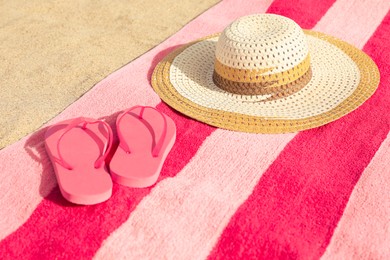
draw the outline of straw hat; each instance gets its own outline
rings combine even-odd
[[[212,35],[188,44],[170,54],[156,66],[152,78],[153,87],[160,97],[170,106],[188,116],[217,127],[239,131],[261,133],[279,133],[292,132],[320,126],[335,120],[357,108],[375,92],[379,82],[379,72],[375,63],[363,52],[349,44],[326,34],[301,29],[293,20],[282,16],[270,14],[257,14],[243,17],[233,22],[220,34]]]

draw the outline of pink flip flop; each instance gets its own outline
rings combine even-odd
[[[176,135],[176,126],[171,118],[152,107],[137,106],[126,110],[118,116],[116,121],[117,131],[120,143],[110,163],[110,171],[114,181],[125,186],[141,188],[153,185],[157,180],[164,162],[175,141]]]
[[[113,184],[110,176],[106,168],[105,159],[111,149],[113,138],[113,134],[110,126],[103,121],[80,117],[70,120],[64,121],[50,127],[45,134],[45,146],[53,165],[60,190],[64,198],[71,202],[76,204],[89,205],[96,204],[105,201],[111,197]]]

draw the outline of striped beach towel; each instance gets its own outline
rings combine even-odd
[[[94,206],[79,206],[70,204],[63,199],[57,186],[54,173],[43,144],[43,137],[47,126],[0,151],[0,259],[274,259],[390,259],[390,67],[390,1],[372,0],[275,0],[249,1],[230,0],[221,2],[195,19],[163,43],[109,76],[47,124],[74,117],[83,116],[104,119],[115,128],[114,123],[119,111],[135,105],[154,106],[171,117],[177,125],[177,140],[165,163],[158,182],[150,188],[136,189],[114,184],[112,199]],[[372,97],[359,108],[341,119],[321,127],[297,133],[272,135],[243,133],[214,128],[186,117],[165,105],[151,88],[150,79],[154,67],[164,56],[184,43],[220,31],[239,16],[265,12],[283,15],[293,19],[303,28],[317,30],[345,40],[366,52],[378,65],[381,75],[379,88]]]

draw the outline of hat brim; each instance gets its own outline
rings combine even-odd
[[[152,85],[157,94],[169,105],[183,114],[213,126],[231,130],[256,133],[281,133],[294,132],[317,127],[338,119],[357,108],[375,92],[379,82],[379,72],[375,63],[363,52],[350,44],[331,36],[317,32],[305,30],[307,37],[313,39],[308,42],[311,46],[312,66],[312,78],[306,87],[291,96],[271,101],[263,101],[267,97],[234,95],[219,89],[212,81],[212,74],[214,57],[212,48],[218,34],[209,36],[188,44],[166,56],[156,67],[152,76]],[[198,54],[209,51],[202,57]],[[320,88],[316,85],[321,84]]]

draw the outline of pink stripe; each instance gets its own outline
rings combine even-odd
[[[94,244],[96,243],[93,237],[92,236],[90,237],[85,235],[89,230],[85,231],[85,229],[82,229],[81,235],[79,235],[78,238],[76,233],[76,239],[78,239],[83,242],[80,243],[89,243]],[[107,214],[113,214],[114,211],[116,215],[116,211],[112,208],[110,212],[102,215],[95,213],[93,213],[89,212],[84,215],[80,214],[75,217],[79,216],[83,217],[88,220],[87,221],[91,220],[91,218],[99,217],[103,217],[103,218],[107,217]],[[120,103],[119,102],[119,107],[124,104],[126,103],[126,97],[125,96],[121,97],[118,95],[118,99],[122,98],[124,102]],[[52,245],[46,241],[48,239],[44,240],[46,242],[42,244],[49,247]],[[138,93],[133,93],[136,95],[143,95],[145,94],[141,91]],[[95,223],[93,224],[95,225],[88,226],[87,229],[90,228],[96,228]],[[103,225],[105,224],[109,224],[112,222],[108,223],[103,221],[103,222],[99,223]],[[61,238],[57,241],[56,239],[56,242],[62,242]],[[108,111],[113,111],[111,106]],[[100,102],[96,101],[94,101],[98,104]],[[68,220],[64,218],[60,220]],[[38,243],[40,243],[40,240],[37,240]],[[54,220],[58,221],[58,218]],[[70,237],[66,237],[67,240]],[[98,237],[98,242],[100,238]],[[92,235],[94,234],[92,231]],[[131,207],[131,205],[128,206]],[[37,231],[36,228],[35,231]],[[31,231],[34,232],[34,230]],[[136,83],[131,83],[134,84]],[[108,86],[111,87],[113,86]],[[106,106],[101,106],[104,107]],[[61,213],[63,212],[58,212]],[[68,229],[63,229],[66,230]],[[27,241],[22,241],[25,242]],[[92,207],[91,210],[92,211]]]
[[[331,241],[323,257],[325,259],[345,258],[362,259],[390,259],[390,203],[388,190],[390,186],[390,156],[390,134],[388,134],[386,139],[382,144],[375,156],[364,172],[351,196],[343,215],[335,231]],[[382,124],[383,131],[389,131],[390,127],[390,117],[387,115],[390,110],[390,94],[388,88],[390,84],[390,77],[388,72],[384,68],[388,67],[388,61],[390,57],[390,11],[376,32],[364,49],[369,54],[374,57],[381,70],[381,88],[376,100],[381,99],[385,106],[381,107],[378,103],[377,113],[383,112],[376,120]],[[380,50],[377,46],[381,46]]]
[[[65,203],[56,188],[39,204],[26,223],[0,243],[0,250],[14,257],[39,257],[44,255],[52,258],[59,255],[66,256],[92,256],[106,237],[126,220],[136,205],[151,189],[136,190],[115,186],[112,198],[104,204],[88,207],[73,207]],[[222,30],[227,24],[238,17],[253,12],[257,3],[248,1],[243,4],[239,1],[227,1],[219,4],[205,13],[183,29],[177,34],[149,53],[109,76],[109,78],[100,83],[91,91],[61,114],[54,122],[64,117],[78,116],[82,110],[85,116],[96,117],[126,108],[139,100],[148,99],[142,104],[152,104],[157,95],[148,87],[144,89],[138,84],[146,86],[145,81],[147,71],[150,65],[149,76],[151,70],[161,57],[173,48],[158,53],[158,51],[171,46],[176,46],[183,42]],[[176,143],[167,160],[161,179],[169,176],[173,176],[184,167],[196,152],[201,143],[215,129],[172,112],[164,105],[159,105],[159,109],[170,115],[176,123],[179,130]],[[4,201],[4,205],[16,197],[22,203],[16,203],[7,215],[6,223],[10,223],[14,226],[22,224],[23,220],[10,218],[13,210],[26,217],[29,212],[23,214],[23,205],[34,206],[39,198],[36,194],[38,189],[23,190]],[[25,190],[35,196],[33,201],[22,201]],[[25,140],[17,144],[15,151],[22,150]],[[108,117],[108,121],[113,122],[117,112]],[[28,185],[29,180],[20,178],[24,185]],[[28,168],[30,160],[21,163]],[[221,10],[229,10],[223,17],[221,14]],[[6,169],[12,174],[12,165]],[[50,186],[45,188],[49,192],[54,186]],[[152,55],[156,55],[151,65],[150,64]],[[42,144],[37,142],[36,146],[40,148]],[[89,246],[80,247],[81,243]],[[54,183],[51,172],[51,183]],[[129,97],[129,89],[133,90]],[[13,230],[6,229],[5,233]],[[40,172],[35,170],[37,176]],[[219,19],[213,19],[218,15]],[[50,168],[50,164],[45,165]]]
[[[119,111],[135,105],[145,105],[156,106],[161,100],[149,85],[149,77],[155,65],[164,55],[183,43],[220,31],[233,20],[245,14],[257,12],[258,1],[247,1],[243,4],[237,0],[228,0],[218,4],[191,22],[177,33],[149,52],[109,76],[67,108],[59,115],[48,123],[48,125],[65,119],[82,116],[94,118],[101,118],[106,117],[112,121]],[[56,186],[56,181],[43,144],[43,138],[44,128],[24,138],[16,143],[0,151],[0,189],[3,193],[0,197],[0,241],[13,232],[27,220],[39,204]],[[226,14],[221,10],[229,10]],[[246,8],[252,6],[250,10]],[[263,4],[270,1],[266,0]]]
[[[329,245],[321,259],[390,259],[390,201],[389,197],[390,177],[390,132],[386,139],[382,144],[375,156],[363,173],[352,194],[341,219],[336,229]]]
[[[187,166],[174,178],[159,183],[150,195],[143,199],[127,221],[106,240],[94,258],[99,259],[125,258],[136,259],[154,259],[158,258],[175,259],[187,259],[195,256],[200,259],[206,257],[214,244],[226,223],[237,208],[250,194],[262,174],[283,148],[291,139],[294,134],[288,135],[251,135],[220,130],[216,130],[203,144],[198,152]],[[266,149],[257,149],[263,145]]]
[[[138,189],[133,189],[118,185],[114,185],[113,196],[107,202],[93,206],[84,207],[71,205],[63,199],[58,189],[54,189],[39,205],[26,223],[15,232],[0,243],[0,252],[6,252],[8,258],[18,258],[51,259],[62,256],[92,257],[104,239],[124,222],[140,201],[150,192],[152,188]],[[157,108],[167,114],[177,123],[177,137],[175,145],[167,158],[160,176],[159,181],[165,178],[174,176],[187,164],[203,141],[215,129],[211,127],[193,120],[189,120],[174,112],[164,104],[159,104]]]
[[[374,0],[370,1],[338,1],[331,7],[329,11],[333,9],[346,10],[352,15],[346,15],[344,11],[337,12],[334,16],[325,15],[316,26],[316,30],[326,33],[341,39],[345,40],[359,48],[363,48],[364,44],[368,41],[372,34],[372,26],[378,27],[382,21],[383,17],[390,8],[390,1]],[[361,8],[369,4],[370,4],[370,8]]]
[[[249,195],[263,173],[283,149],[288,142],[293,138],[295,134],[273,135],[260,135],[244,133],[240,133],[218,129],[210,135],[200,148],[197,153],[185,167],[175,178],[169,178],[159,182],[150,194],[143,199],[125,223],[111,234],[103,243],[94,258],[99,259],[167,259],[205,259],[215,244],[230,218]],[[257,147],[272,147],[272,150],[259,149]],[[243,163],[245,161],[252,163]]]
[[[231,220],[213,251],[210,257],[215,258],[231,257],[286,258],[319,258],[323,253],[343,212],[352,191],[361,174],[372,158],[389,131],[390,91],[387,87],[390,82],[390,75],[386,73],[390,50],[389,23],[390,15],[388,14],[382,24],[364,47],[364,51],[370,55],[376,62],[382,74],[381,83],[376,93],[360,108],[342,119],[319,128],[299,133],[288,145],[263,176],[252,194],[248,199],[239,209]]]
[[[222,4],[218,4],[191,22],[176,34],[149,52],[109,76],[98,84],[47,124],[48,125],[66,119],[82,116],[94,118],[106,118],[112,121],[119,111],[135,105],[144,105],[155,106],[160,103],[160,99],[150,86],[148,77],[157,62],[167,53],[181,44],[220,30],[230,22],[225,19],[220,19],[210,22],[208,17],[217,15]],[[46,129],[41,129],[0,151],[0,189],[3,193],[0,197],[0,241],[13,232],[27,220],[39,204],[57,185],[51,164],[47,157],[43,142],[43,134]],[[239,12],[232,11],[229,15],[241,16]],[[229,5],[231,1],[226,1],[222,5]]]

